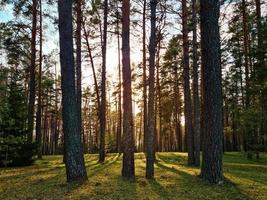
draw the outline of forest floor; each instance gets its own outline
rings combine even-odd
[[[4,168],[0,169],[0,200],[11,199],[21,200],[26,199],[43,199],[47,200],[54,199],[84,199],[131,200],[148,200],[157,199],[168,200],[166,199],[181,200],[185,199],[194,200],[204,200],[208,199],[215,200],[233,200],[252,199],[267,200],[267,154],[261,154],[261,158],[259,161],[253,160],[248,161],[242,153],[225,153],[224,160],[224,167],[225,183],[220,185],[212,185],[205,183],[198,177],[200,169],[186,166],[187,154],[183,153],[158,153],[155,168],[155,180],[146,180],[144,176],[145,174],[145,156],[141,153],[135,154],[136,170],[136,180],[126,180],[121,177],[121,171],[122,157],[117,154],[108,154],[105,164],[99,164],[97,155],[85,155],[88,175],[88,181],[82,184],[66,184],[64,164],[62,162],[62,156],[44,156],[43,160],[36,161],[34,165],[26,167],[14,168]]]

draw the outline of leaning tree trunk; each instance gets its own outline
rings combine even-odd
[[[28,112],[28,134],[27,138],[28,142],[32,142],[33,141],[33,137],[34,117],[34,113],[35,95],[36,91],[35,84],[36,80],[35,79],[35,74],[36,50],[36,43],[37,23],[37,0],[33,0],[32,3],[32,20],[31,39],[31,52],[30,67],[30,71],[29,92]]]
[[[154,99],[155,91],[155,62],[156,40],[156,12],[157,0],[153,0],[150,2],[151,12],[151,31],[149,47],[149,87],[148,108],[148,126],[146,138],[146,178],[153,178],[154,176],[154,157],[155,152],[154,149],[155,127],[155,109],[154,105],[155,97]]]
[[[182,10],[183,38],[183,64],[184,68],[183,72],[184,84],[184,105],[185,125],[185,135],[187,144],[188,158],[188,165],[193,165],[194,163],[194,147],[193,136],[192,115],[192,108],[191,97],[190,86],[189,65],[189,51],[188,30],[188,16],[187,5],[186,0],[182,0]]]
[[[129,18],[130,11],[130,7],[129,0],[123,0],[122,3],[122,63],[123,85],[123,157],[122,176],[128,178],[132,178],[135,176],[134,155],[135,148],[134,145],[133,119],[132,108],[132,99],[131,76],[130,53],[130,39],[129,41],[130,31],[129,27],[130,25],[130,16]]]
[[[67,177],[67,182],[79,181],[83,181],[87,179],[87,174],[86,172],[83,154],[83,148],[81,140],[81,126],[79,123],[78,115],[77,102],[75,96],[75,71],[74,67],[73,44],[73,38],[72,15],[72,0],[67,1],[63,0],[58,0],[59,22],[59,28],[60,50],[61,76],[62,102],[63,125],[64,139],[66,173]]]
[[[106,122],[106,54],[107,34],[107,25],[108,5],[108,0],[105,0],[104,3],[104,27],[103,34],[102,53],[102,62],[101,89],[101,96],[100,115],[100,143],[99,156],[99,160],[100,162],[104,162],[105,158],[105,142]]]
[[[201,44],[202,62],[203,70],[202,68],[203,86],[203,154],[201,170],[201,175],[202,179],[211,183],[220,183],[223,179],[223,169],[222,165],[223,151],[223,146],[222,142],[223,134],[223,125],[222,102],[221,66],[220,39],[219,27],[218,23],[220,12],[220,4],[219,0],[209,1],[211,0],[201,0],[201,8],[200,12],[201,20]]]

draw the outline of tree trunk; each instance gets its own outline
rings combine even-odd
[[[157,0],[151,0],[150,4],[151,12],[151,31],[149,47],[149,87],[148,108],[148,126],[146,138],[146,178],[154,178],[154,156],[155,152],[154,148],[155,128],[155,109],[154,105],[155,97],[154,99],[155,91],[155,67],[156,35],[156,12]]]
[[[101,96],[100,115],[100,141],[99,158],[99,162],[104,162],[105,158],[105,142],[106,122],[106,54],[107,34],[107,25],[108,5],[108,0],[104,0],[104,24],[103,35],[102,54],[102,72],[101,79],[102,77],[101,84]]]
[[[192,18],[193,22],[193,108],[194,116],[193,114],[194,138],[194,165],[199,167],[200,163],[200,102],[199,98],[198,81],[198,64],[197,45],[197,13],[196,0],[193,0],[192,3],[193,3],[192,8],[193,6],[193,14]]]
[[[203,86],[203,154],[201,170],[201,175],[202,179],[211,183],[220,183],[223,179],[223,166],[222,168],[223,148],[222,140],[223,136],[223,125],[222,102],[221,68],[220,38],[218,21],[220,13],[220,4],[219,0],[210,1],[208,0],[201,0],[201,8],[200,12],[201,20],[201,42],[202,62],[203,70],[202,68]]]
[[[122,93],[121,87],[122,89],[121,76],[121,53],[120,36],[121,36],[119,24],[120,20],[119,15],[119,11],[118,2],[117,4],[117,25],[117,34],[118,52],[118,67],[119,77],[119,81],[118,102],[118,116],[119,114],[118,121],[117,139],[117,152],[120,153],[121,153],[121,144],[122,126],[122,108],[121,110],[122,104],[122,98],[121,91]]]
[[[33,140],[33,136],[34,118],[34,113],[35,95],[36,91],[35,84],[36,80],[35,79],[35,73],[36,49],[36,42],[37,22],[37,0],[32,0],[32,20],[31,39],[31,52],[30,67],[30,71],[29,92],[28,112],[28,136],[27,138],[28,142],[32,142]]]
[[[81,81],[82,77],[81,62],[81,25],[82,15],[81,4],[81,0],[75,0],[76,6],[76,94],[78,113],[78,124],[80,124],[81,126],[81,130],[82,132],[82,100],[81,102],[82,96],[82,92]]]
[[[183,64],[184,68],[183,72],[184,84],[184,105],[185,125],[185,135],[187,144],[188,158],[188,165],[193,165],[194,163],[194,144],[192,120],[192,111],[191,96],[190,87],[189,66],[189,52],[188,31],[188,16],[187,5],[186,0],[182,0],[182,10],[183,38]]]
[[[249,47],[248,32],[247,17],[246,4],[245,0],[242,0],[242,14],[243,36],[244,53],[245,59],[245,76],[246,90],[245,103],[246,107],[248,107],[250,102],[249,93]]]
[[[130,22],[130,16],[129,18],[130,11],[130,7],[129,0],[123,0],[122,3],[122,63],[123,85],[123,157],[122,176],[128,178],[132,178],[135,176],[134,155],[135,148],[134,145],[133,124],[132,103],[132,99],[131,76],[130,52],[130,28],[129,30]]]
[[[179,79],[178,74],[178,66],[175,66],[175,70],[174,75],[175,73],[174,91],[174,112],[175,128],[175,132],[177,140],[177,150],[181,152],[182,150],[182,136],[181,123],[180,114],[181,116],[180,110],[181,104],[181,100],[179,88],[179,82],[178,84]]]
[[[39,19],[40,25],[40,44],[39,57],[39,61],[38,80],[38,102],[37,106],[36,125],[36,140],[38,147],[38,159],[41,159],[42,157],[42,144],[41,140],[42,136],[41,130],[42,128],[41,124],[42,106],[42,99],[41,101],[42,95],[42,56],[42,0],[39,0],[40,16],[40,21]]]
[[[61,76],[62,102],[63,126],[64,137],[65,159],[66,168],[67,182],[79,181],[83,181],[87,179],[87,174],[86,172],[83,154],[83,148],[81,140],[81,126],[79,123],[77,106],[77,102],[75,96],[75,72],[74,67],[73,44],[73,38],[72,15],[72,1],[70,0],[69,1],[60,0],[58,1],[59,21],[59,28],[60,50]]]
[[[144,117],[143,118],[143,123],[144,141],[144,148],[146,148],[146,144],[147,126],[147,86],[146,63],[146,12],[147,4],[146,0],[144,0],[143,4],[143,19],[142,23],[143,35],[142,39],[143,47],[143,83],[143,109],[144,107],[143,113]]]

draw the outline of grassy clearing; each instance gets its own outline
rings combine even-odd
[[[233,200],[252,199],[267,200],[267,154],[261,156],[261,161],[247,161],[245,157],[240,153],[226,153],[224,159],[224,173],[227,180],[223,185],[212,185],[202,182],[198,177],[199,169],[185,166],[187,158],[185,153],[158,153],[157,156],[158,161],[155,167],[155,180],[148,181],[144,178],[145,172],[145,159],[144,154],[136,154],[136,180],[125,180],[120,176],[121,170],[121,156],[114,154],[108,155],[106,162],[103,164],[99,164],[97,155],[86,155],[86,163],[89,180],[85,183],[81,185],[75,184],[66,184],[65,175],[65,170],[61,156],[47,156],[42,160],[38,161],[32,166],[20,168],[16,168],[0,169],[0,200],[17,199],[21,200],[26,199],[102,199],[112,200],[123,199],[127,200],[134,199],[139,200],[162,199],[164,200],[169,199],[180,200],[186,199],[203,200],[207,199],[218,200],[225,199]]]

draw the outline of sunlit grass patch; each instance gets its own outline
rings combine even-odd
[[[133,180],[127,180],[121,177],[122,155],[116,154],[108,154],[105,163],[98,163],[98,155],[85,155],[85,159],[88,175],[88,181],[82,184],[66,184],[65,169],[62,156],[44,156],[42,160],[38,160],[33,166],[17,168],[0,168],[0,199],[102,199],[115,200],[119,199],[126,200],[136,199],[140,200],[157,199],[171,199],[175,200],[180,199],[209,199],[213,200],[228,199],[254,199],[265,200],[267,188],[266,186],[267,174],[267,157],[265,153],[259,161],[253,160],[249,161],[240,153],[226,153],[224,159],[224,173],[227,180],[223,185],[212,185],[202,182],[198,176],[200,172],[199,168],[187,166],[187,153],[158,153],[156,157],[155,170],[155,180],[149,180],[145,179],[145,156],[142,152],[135,155],[136,178]]]

